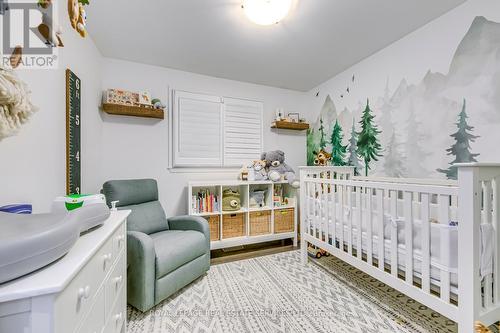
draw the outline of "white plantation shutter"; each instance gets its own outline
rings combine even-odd
[[[174,166],[222,166],[222,140],[221,136],[222,126],[222,106],[220,97],[176,91],[174,99],[173,130],[174,152]]]
[[[240,166],[245,162],[260,158],[263,146],[262,131],[263,103],[259,102],[232,98],[224,98],[224,166]]]
[[[205,95],[179,91],[174,91],[173,98],[172,127],[172,135],[173,167],[239,167],[243,164],[255,159],[259,159],[263,145],[262,132],[263,104],[259,102],[232,98],[223,98],[216,96]]]

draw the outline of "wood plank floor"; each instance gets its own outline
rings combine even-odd
[[[257,244],[248,245],[235,248],[216,250],[211,251],[211,265],[215,265],[225,263],[258,257],[273,254],[295,250],[299,247],[294,247],[291,240],[285,240],[283,241],[276,241]]]

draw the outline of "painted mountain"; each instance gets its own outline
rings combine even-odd
[[[443,171],[450,167],[450,163],[467,157],[483,161],[500,161],[497,147],[500,137],[500,23],[489,21],[483,17],[476,17],[455,52],[447,74],[428,72],[419,83],[409,84],[403,77],[395,91],[389,91],[388,84],[383,95],[369,102],[374,113],[376,122],[382,132],[379,138],[383,148],[383,156],[372,167],[372,175],[415,177],[443,177],[450,176]],[[357,124],[364,105],[360,102],[359,108],[338,113],[332,100],[328,95],[320,115],[326,132],[330,133],[331,123],[338,119],[343,128],[345,145],[347,145],[353,116]],[[319,118],[308,134],[308,148],[317,149],[320,137],[318,133]],[[452,151],[453,146],[467,149],[468,154]],[[457,135],[451,136],[461,131],[465,141],[457,142]],[[395,160],[403,163],[387,163]],[[366,96],[359,95],[365,102]],[[326,146],[326,150],[330,151],[331,147]]]

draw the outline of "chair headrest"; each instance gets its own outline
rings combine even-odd
[[[158,189],[156,180],[152,179],[132,179],[128,180],[111,180],[104,183],[102,192],[106,197],[107,204],[110,206],[112,201],[119,201],[116,206],[119,207],[139,204],[158,200]]]

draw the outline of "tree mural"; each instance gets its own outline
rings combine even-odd
[[[380,153],[382,149],[377,136],[381,133],[374,122],[374,117],[372,111],[369,106],[369,100],[367,99],[366,107],[362,114],[362,117],[360,122],[361,126],[361,132],[358,133],[358,151],[359,155],[363,158],[365,166],[365,176],[368,176],[368,170],[370,170],[370,163],[373,161],[378,161],[378,157],[381,157]]]
[[[319,150],[319,147],[317,143],[317,135],[313,128],[307,131],[307,165],[310,166],[314,165],[314,161],[315,157],[314,152]]]
[[[327,143],[325,139],[325,134],[324,130],[323,121],[321,117],[320,122],[319,132],[320,134],[320,140],[319,145],[320,149],[324,150],[326,147]]]
[[[413,103],[411,103],[408,116],[406,129],[407,135],[407,139],[404,146],[408,176],[419,178],[424,178],[429,176],[429,171],[421,163],[426,160],[429,154],[422,149],[422,143],[426,142],[426,138],[421,134],[420,130],[421,124],[417,120]]]
[[[358,176],[360,173],[361,168],[362,170],[362,165],[359,159],[358,153],[357,151],[358,137],[355,128],[355,122],[353,118],[353,120],[351,132],[351,136],[349,140],[349,145],[347,150],[349,155],[348,154],[347,165],[349,166],[353,166],[355,175]]]
[[[391,177],[395,177],[399,178],[404,176],[405,172],[405,167],[404,169],[403,162],[404,158],[400,151],[400,145],[397,141],[396,134],[393,130],[391,137],[388,142],[385,157],[384,166],[384,170],[387,176]]]
[[[332,164],[335,166],[346,166],[345,160],[345,156],[347,151],[347,145],[342,145],[343,139],[342,127],[338,124],[338,120],[336,120],[333,128],[330,142],[332,146]]]
[[[445,174],[448,179],[457,179],[457,167],[453,165],[457,163],[477,162],[476,158],[479,154],[470,152],[470,143],[476,141],[474,140],[480,136],[476,136],[470,133],[475,127],[468,125],[467,120],[468,117],[466,113],[466,101],[464,98],[462,109],[458,117],[458,121],[456,124],[459,130],[450,136],[455,139],[455,143],[451,147],[447,149],[447,155],[452,155],[456,158],[450,163],[450,167],[447,169],[438,169],[437,171]]]

